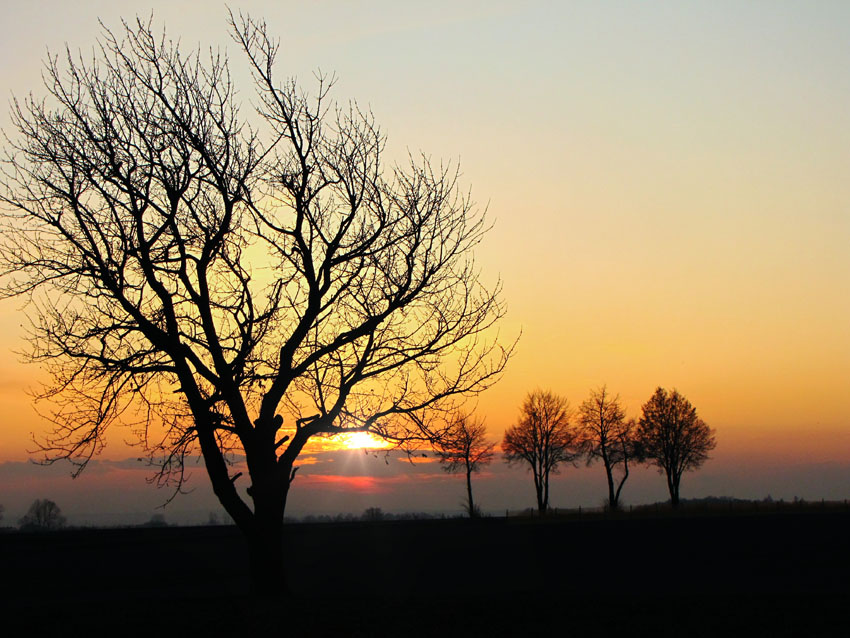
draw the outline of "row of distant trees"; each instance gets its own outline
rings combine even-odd
[[[627,418],[618,395],[613,395],[603,386],[593,390],[576,412],[572,411],[567,399],[552,392],[539,390],[529,393],[521,409],[519,422],[506,431],[501,446],[505,461],[509,464],[528,465],[533,477],[538,510],[543,515],[549,510],[549,478],[565,463],[576,465],[583,459],[588,465],[600,463],[605,471],[608,493],[605,506],[612,510],[620,509],[622,490],[634,464],[647,464],[657,467],[666,478],[672,508],[678,508],[680,500],[680,482],[684,472],[697,469],[705,462],[716,445],[715,433],[698,415],[693,405],[675,389],[671,391],[659,387],[644,405],[639,419]],[[447,435],[437,442],[436,451],[446,472],[465,472],[467,493],[465,507],[470,517],[479,516],[479,510],[473,499],[471,476],[494,459],[495,443],[489,440],[484,420],[468,415],[458,415],[451,424]]]

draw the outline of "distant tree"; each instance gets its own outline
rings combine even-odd
[[[164,515],[160,513],[157,513],[152,515],[150,519],[146,523],[142,524],[142,527],[154,527],[152,528],[167,527],[168,525]]]
[[[465,507],[470,518],[478,517],[480,513],[474,503],[471,482],[471,475],[482,467],[492,462],[495,444],[488,440],[486,426],[483,420],[475,419],[470,415],[458,415],[451,423],[445,435],[440,438],[437,445],[436,451],[444,470],[450,473],[464,471],[466,475],[467,497]]]
[[[51,500],[47,499],[37,499],[31,505],[28,511],[19,521],[19,525],[22,530],[43,531],[55,530],[64,527],[67,519],[62,515],[59,506]]]
[[[91,55],[49,55],[43,71],[44,95],[12,101],[11,128],[0,163],[0,297],[17,295],[30,301],[32,360],[43,363],[50,379],[41,396],[54,403],[53,430],[42,443],[46,463],[65,458],[82,467],[101,450],[112,424],[135,426],[163,483],[180,488],[186,455],[201,456],[214,493],[247,540],[253,586],[259,593],[285,590],[284,514],[299,455],[311,439],[365,431],[395,442],[432,440],[414,417],[427,412],[450,412],[462,398],[482,392],[498,379],[512,351],[498,344],[494,327],[504,313],[500,284],[483,281],[473,255],[490,225],[458,181],[459,173],[422,155],[401,166],[385,162],[386,137],[369,111],[354,104],[334,105],[329,94],[333,80],[320,75],[313,95],[275,72],[279,46],[262,21],[231,15],[231,34],[254,78],[253,100],[236,88],[225,54],[189,50],[145,20],[128,21],[117,34],[105,28]],[[231,469],[236,458],[244,459],[245,472]]]
[[[708,453],[716,447],[715,433],[697,414],[696,410],[687,399],[675,390],[671,392],[659,387],[643,407],[638,429],[638,437],[646,460],[659,468],[659,472],[665,474],[673,508],[679,508],[679,493],[680,482],[683,473],[700,467],[709,457]]]
[[[608,492],[607,506],[612,510],[617,510],[620,505],[620,495],[623,487],[629,476],[629,462],[633,460],[639,451],[635,444],[636,422],[632,419],[627,420],[618,395],[611,396],[606,386],[591,391],[589,398],[582,403],[579,409],[578,449],[585,458],[588,465],[598,461],[602,463],[606,473]],[[621,468],[619,479],[616,478],[617,468]]]
[[[510,464],[521,464],[528,463],[532,471],[539,513],[545,514],[549,506],[549,485],[550,473],[558,473],[558,466],[563,462],[574,463],[579,456],[577,433],[570,421],[569,403],[566,399],[551,392],[538,390],[529,394],[522,407],[519,423],[505,431],[502,447],[505,460]]]
[[[383,521],[386,517],[384,513],[380,507],[368,507],[364,512],[361,518],[365,521]]]

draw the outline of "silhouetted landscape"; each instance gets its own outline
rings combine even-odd
[[[284,528],[290,592],[284,600],[254,599],[248,596],[249,576],[245,545],[236,526],[179,527],[69,530],[47,533],[7,533],[1,538],[0,559],[4,567],[4,601],[15,630],[27,630],[36,615],[42,632],[106,632],[132,619],[140,633],[163,630],[270,631],[283,624],[295,635],[545,635],[551,626],[560,633],[691,636],[753,633],[764,635],[834,635],[850,601],[849,558],[846,541],[850,512],[846,504],[759,504],[758,508],[728,501],[675,512],[650,506],[629,513],[527,517],[292,524]]]
[[[24,342],[17,356],[39,369],[26,374],[0,354],[0,497],[3,635],[582,636],[844,635],[850,599],[847,356],[847,245],[846,76],[850,13],[840,7],[705,6],[604,3],[262,3],[271,21],[240,7],[219,8],[222,30],[211,38],[206,5],[161,7],[178,24],[167,30],[154,12],[120,18],[85,1],[76,18],[29,14],[20,6],[0,42],[16,73],[0,66],[0,84],[11,98],[0,129],[0,351]],[[190,521],[207,525],[172,526],[162,508],[197,489]],[[142,465],[165,502],[154,506],[133,496]],[[34,73],[26,43],[44,38],[48,52]],[[82,41],[58,46],[51,20]],[[132,527],[83,527],[109,514]],[[462,516],[446,515],[447,502],[463,493]],[[57,489],[60,468],[84,484]],[[30,472],[30,462],[55,468],[42,477]],[[316,71],[305,83],[302,64],[314,61]],[[648,470],[667,491],[647,488]]]

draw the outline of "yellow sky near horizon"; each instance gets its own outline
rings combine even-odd
[[[309,87],[310,71],[320,66],[339,75],[335,96],[368,103],[388,133],[390,158],[421,149],[434,158],[461,159],[462,181],[496,224],[476,255],[486,281],[502,280],[509,313],[501,328],[506,342],[522,331],[520,345],[501,382],[477,401],[495,439],[514,422],[525,394],[538,387],[552,389],[579,405],[590,389],[606,383],[635,417],[656,386],[680,389],[718,434],[718,454],[755,448],[753,454],[850,460],[850,251],[850,75],[850,6],[838,2],[810,6],[770,2],[658,3],[612,2],[448,3],[414,9],[376,0],[355,13],[347,3],[250,3],[250,9],[285,39],[280,74],[297,73]],[[97,32],[97,16],[115,25],[118,9],[99,1],[41,9],[14,1],[0,36],[2,60],[0,88],[21,95],[38,89],[39,64],[46,46],[91,47]],[[31,433],[45,430],[24,392],[39,372],[19,363],[12,350],[24,348],[16,300],[0,301],[0,407],[8,422],[0,431],[0,461],[26,459]],[[152,2],[156,17],[186,41],[227,45],[224,9],[192,16],[192,2]],[[124,451],[119,434],[107,455]]]

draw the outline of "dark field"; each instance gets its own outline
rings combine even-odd
[[[496,635],[685,636],[742,635],[771,636],[850,635],[850,554],[848,510],[665,515],[603,519],[532,519],[441,520],[289,525],[286,538],[291,560],[291,596],[284,601],[254,600],[247,593],[246,553],[235,527],[91,530],[73,530],[44,534],[7,533],[0,536],[0,562],[3,578],[1,627],[18,632],[4,635],[74,634],[102,635],[191,634],[362,636]]]

